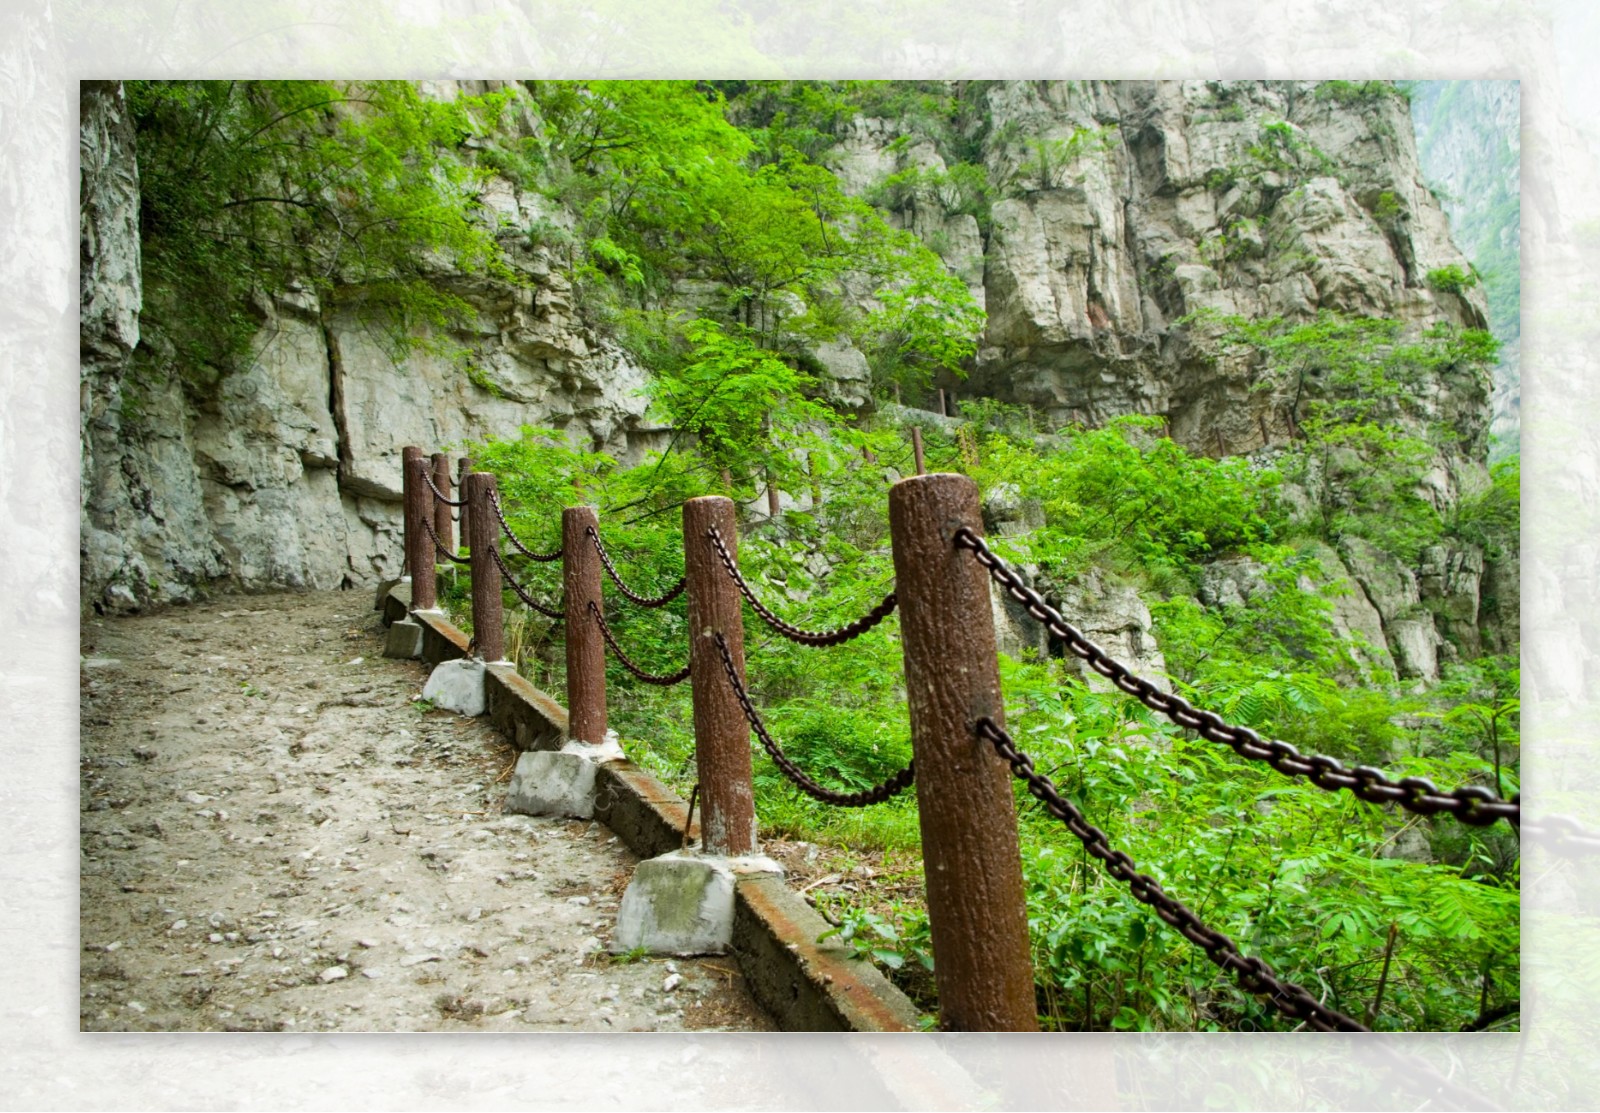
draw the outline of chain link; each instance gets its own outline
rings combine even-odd
[[[426,530],[433,542],[437,553],[460,565],[470,565],[470,558],[463,557],[444,547],[431,521],[425,515],[421,520]]]
[[[588,600],[586,607],[597,623],[605,641],[623,667],[644,683],[665,687],[675,685],[690,677],[690,666],[686,665],[676,672],[669,674],[653,674],[644,670],[628,658],[615,639],[598,606],[593,600]]]
[[[521,600],[524,604],[553,621],[560,621],[565,617],[561,612],[547,607],[535,600],[529,593],[512,575],[506,563],[496,547],[491,547],[489,551],[500,571],[503,580]]]
[[[537,553],[524,545],[511,529],[504,515],[497,493],[491,489],[489,503],[502,532],[522,555],[536,562],[547,563],[562,559],[564,552],[561,548],[547,554]]]
[[[1515,828],[1520,823],[1520,795],[1506,802],[1485,786],[1467,785],[1445,792],[1423,777],[1406,777],[1394,782],[1378,769],[1363,765],[1348,771],[1338,759],[1320,755],[1304,756],[1289,743],[1265,739],[1251,728],[1230,725],[1213,712],[1197,709],[1181,696],[1166,692],[1136,675],[1079,632],[1004,565],[969,527],[960,527],[953,536],[955,547],[970,550],[996,583],[1066,645],[1067,649],[1120,689],[1185,729],[1191,729],[1204,738],[1227,745],[1245,759],[1264,762],[1289,777],[1304,777],[1326,791],[1346,790],[1372,804],[1396,803],[1408,811],[1424,815],[1448,813],[1467,825],[1486,827],[1504,818]]]
[[[1050,778],[1036,771],[1030,756],[1018,750],[1008,733],[987,717],[978,719],[973,728],[977,736],[991,743],[1018,779],[1026,781],[1029,792],[1081,842],[1089,854],[1102,862],[1113,878],[1126,885],[1136,899],[1154,909],[1157,915],[1192,943],[1201,948],[1215,965],[1232,976],[1245,991],[1264,997],[1271,1006],[1285,1016],[1324,1031],[1370,1031],[1357,1021],[1324,1005],[1302,987],[1279,979],[1262,959],[1243,955],[1230,937],[1206,926],[1188,907],[1166,893],[1155,879],[1138,871],[1133,860],[1125,852],[1111,849],[1106,833],[1090,823],[1072,803],[1061,796]]]
[[[432,493],[435,499],[450,507],[461,507],[467,505],[467,499],[453,500],[445,496],[436,485],[425,462],[418,460],[418,471]]]
[[[719,632],[713,635],[729,682],[748,722],[767,753],[787,778],[808,795],[823,802],[843,807],[862,807],[882,802],[894,796],[912,784],[914,775],[914,761],[877,786],[857,792],[847,793],[828,789],[809,778],[781,749],[768,732],[740,681],[724,636]]]
[[[872,629],[896,609],[897,595],[892,591],[865,616],[845,626],[832,630],[816,632],[807,631],[785,622],[761,603],[743,577],[716,527],[708,528],[708,537],[718,554],[725,569],[751,607],[766,624],[783,637],[800,644],[816,647],[829,647],[844,644]]]
[[[686,576],[682,578],[663,595],[653,598],[643,596],[633,591],[623,582],[602,543],[597,530],[592,525],[585,530],[610,577],[625,596],[637,605],[647,608],[656,608],[666,605],[676,598],[685,590],[687,582]]]

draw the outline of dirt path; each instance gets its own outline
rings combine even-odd
[[[603,952],[634,858],[604,826],[500,814],[513,751],[486,723],[414,705],[426,674],[420,663],[384,660],[369,592],[227,597],[147,616],[89,621],[81,633],[81,1027],[86,1030],[513,1030],[662,1031],[770,1029],[729,959],[616,961]]]

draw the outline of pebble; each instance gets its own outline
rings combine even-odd
[[[671,992],[680,986],[683,980],[681,975],[676,973],[671,973],[664,981],[662,987],[663,992]]]
[[[188,927],[187,919],[178,919],[172,923],[169,930],[175,932],[183,930]]]
[[[208,941],[214,944],[221,943],[224,941],[224,936],[220,933],[213,932],[208,935]]]
[[[409,967],[428,962],[442,961],[442,956],[438,954],[428,953],[429,954],[408,955],[402,958],[400,964],[404,967]]]
[[[343,966],[333,966],[322,971],[318,978],[325,984],[344,979],[348,977],[349,973],[347,968]]]
[[[591,898],[584,896],[575,896],[567,898],[566,903],[582,907],[587,906],[591,904]]]
[[[183,798],[186,802],[197,805],[203,804],[209,801],[211,797],[195,792],[191,791],[186,793]]]

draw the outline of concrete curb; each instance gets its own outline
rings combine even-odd
[[[735,917],[731,951],[755,998],[785,1031],[905,1032],[917,1030],[918,1011],[872,964],[855,958],[844,944],[815,942],[828,923],[778,876],[754,875],[740,878],[735,885]],[[651,858],[682,846],[688,804],[653,776],[627,760],[603,763],[597,772],[595,819],[605,824],[640,858]],[[567,711],[503,663],[487,668],[488,718],[518,750],[557,750],[566,739]],[[423,660],[430,665],[464,656],[470,640],[440,613],[416,612],[412,615],[423,627]],[[385,625],[407,613],[410,584],[401,582],[379,597]],[[698,820],[689,830],[690,839],[698,836]]]

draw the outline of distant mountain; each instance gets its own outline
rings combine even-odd
[[[1491,457],[1497,459],[1518,451],[1520,423],[1520,89],[1518,81],[1457,81],[1419,81],[1409,85],[1417,150],[1424,176],[1439,198],[1450,222],[1453,238],[1480,273],[1488,299],[1490,328],[1502,344],[1501,363],[1495,374]]]

